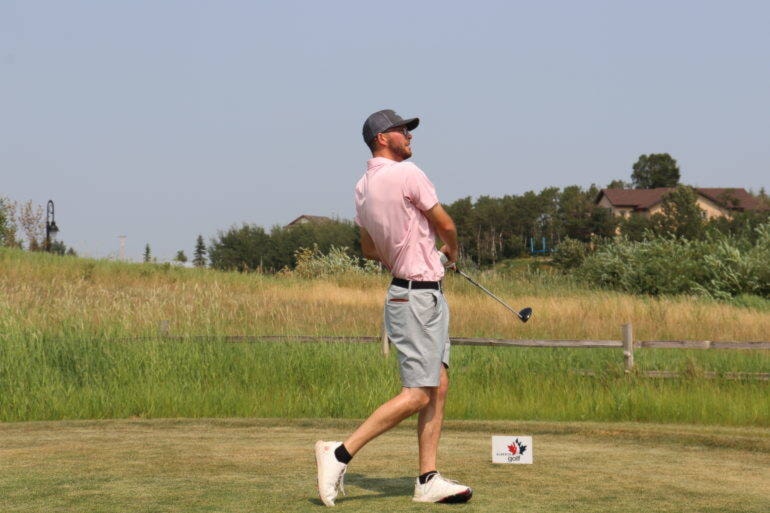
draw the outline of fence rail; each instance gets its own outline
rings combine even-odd
[[[634,368],[634,350],[642,348],[669,349],[720,350],[770,350],[770,341],[662,341],[656,340],[640,341],[634,340],[632,325],[628,323],[621,326],[621,340],[540,340],[449,337],[453,345],[500,347],[582,348],[622,348],[626,372],[631,372]],[[325,342],[338,342],[381,343],[383,354],[388,355],[390,351],[390,343],[384,330],[380,337],[368,336],[302,336],[280,335],[250,336],[225,336],[220,338],[226,342],[237,343],[271,341],[291,341],[304,343]],[[714,373],[705,372],[704,377],[725,377],[729,379],[737,379],[752,378],[770,381],[770,373]],[[186,338],[200,339],[209,337],[176,337],[169,334],[168,321],[162,321],[159,325],[159,334],[165,338],[177,339]],[[679,373],[668,371],[644,371],[645,376],[662,378],[678,377]],[[592,371],[579,371],[588,375]]]
[[[622,341],[608,340],[523,340],[525,339],[514,340],[483,338],[473,338],[451,337],[452,345],[482,346],[488,346],[497,347],[501,346],[520,347],[547,347],[566,348],[570,347],[575,348],[618,348],[623,346]]]

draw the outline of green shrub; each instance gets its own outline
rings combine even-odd
[[[571,238],[566,238],[557,247],[553,254],[552,261],[555,266],[564,271],[575,269],[581,266],[588,254],[588,249],[585,243]]]
[[[379,267],[374,261],[366,260],[361,265],[361,259],[348,254],[348,248],[332,246],[326,254],[320,251],[318,245],[314,244],[312,249],[306,248],[301,248],[295,252],[296,265],[293,272],[304,278],[314,278],[328,276],[336,276],[350,274],[372,274],[379,272]]]
[[[745,238],[738,238],[718,233],[710,235],[707,239],[694,241],[680,238],[662,236],[637,242],[623,238],[601,247],[594,253],[586,257],[576,272],[580,279],[595,285],[638,294],[694,294],[726,299],[742,294],[770,298],[770,223],[757,227],[756,243],[752,244]]]

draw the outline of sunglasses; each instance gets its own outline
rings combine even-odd
[[[404,137],[408,137],[410,133],[409,129],[405,126],[401,126],[399,127],[394,127],[387,130],[384,132],[396,132],[401,133]]]

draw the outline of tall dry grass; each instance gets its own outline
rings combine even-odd
[[[177,335],[317,335],[376,336],[381,330],[382,304],[388,280],[387,276],[357,276],[311,280],[287,276],[230,273],[144,264],[129,264],[24,253],[17,250],[0,249],[0,335],[104,337],[155,336],[162,321],[169,321],[169,331]],[[457,275],[447,276],[445,288],[452,314],[451,329],[452,336],[527,339],[620,339],[620,325],[632,322],[637,340],[709,340],[742,341],[769,340],[770,314],[765,310],[740,307],[707,299],[685,297],[655,298],[634,296],[608,291],[593,291],[557,281],[525,276],[514,278],[484,272],[478,279],[513,307],[533,306],[535,314],[530,322],[522,325],[511,313]]]

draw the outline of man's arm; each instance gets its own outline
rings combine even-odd
[[[360,231],[361,245],[362,253],[365,258],[377,261],[382,262],[381,258],[378,252],[371,235],[367,232],[365,228],[360,227]]]
[[[459,257],[459,248],[455,223],[439,202],[430,209],[424,212],[425,215],[444,244],[440,251],[446,254],[448,261],[450,265],[456,262]]]

